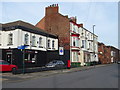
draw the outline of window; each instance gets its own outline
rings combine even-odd
[[[32,46],[35,47],[36,45],[36,37],[34,36],[32,36]]]
[[[42,37],[40,37],[39,40],[39,47],[42,48]]]
[[[88,41],[84,40],[84,47],[86,50],[87,46],[87,42]]]
[[[53,39],[52,43],[52,47],[54,50],[54,48],[55,44],[54,46],[55,42]]]
[[[75,38],[73,38],[73,46],[76,46],[75,42]]]
[[[48,48],[50,48],[50,40],[48,40]]]
[[[29,37],[29,35],[27,34],[25,34],[25,38],[24,39],[25,45],[28,45]]]
[[[73,62],[78,62],[78,52],[73,52]]]
[[[0,32],[0,46],[2,43],[2,37]]]
[[[84,40],[82,40],[82,48],[84,48],[84,44],[85,44]]]
[[[73,30],[75,33],[76,31],[75,26],[74,25]]]
[[[73,42],[72,40],[72,46],[77,47],[79,47],[79,41],[78,37],[74,37],[72,38]]]
[[[25,60],[24,58],[25,62],[30,63],[35,63],[37,55],[36,57],[36,54],[32,53],[25,53]]]
[[[8,35],[8,45],[13,45],[13,34],[11,33],[9,34]]]
[[[91,45],[89,41],[88,51],[91,47]]]
[[[9,63],[5,61],[1,62],[0,63],[0,64],[5,65],[9,65]]]

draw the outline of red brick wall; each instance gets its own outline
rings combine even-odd
[[[98,53],[99,51],[98,57],[101,63],[104,64],[111,63],[111,49],[112,48],[108,47],[102,43],[98,43]],[[102,54],[99,53],[102,52]]]
[[[70,24],[69,19],[65,16],[61,15],[58,10],[59,7],[57,6],[55,7],[48,7],[46,8],[46,12],[45,16],[41,21],[36,24],[36,27],[43,29],[51,33],[60,36],[58,37],[59,39],[59,46],[64,46],[64,50],[65,49],[69,50],[71,48],[69,47],[70,41],[70,34],[69,36]]]

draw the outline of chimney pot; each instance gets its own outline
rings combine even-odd
[[[54,4],[50,5],[47,9],[46,7],[46,13],[44,14],[48,15],[52,14],[59,13],[59,9],[58,4]],[[55,7],[55,8],[54,9],[54,7]]]

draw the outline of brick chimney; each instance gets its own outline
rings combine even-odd
[[[59,12],[59,9],[58,4],[53,4],[51,5],[47,7],[46,6],[46,10],[45,15],[47,16],[48,15],[55,14]]]
[[[83,23],[79,24],[78,23],[79,27],[83,27]]]

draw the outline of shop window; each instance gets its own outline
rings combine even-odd
[[[28,45],[29,39],[29,35],[27,34],[25,34],[25,38],[24,39],[25,45]]]
[[[34,36],[32,36],[32,46],[35,47],[36,47],[36,37]]]
[[[35,63],[36,59],[36,54],[32,53],[25,53],[25,62],[28,63]]]
[[[8,45],[13,45],[13,34],[11,33],[9,34],[8,35]]]

